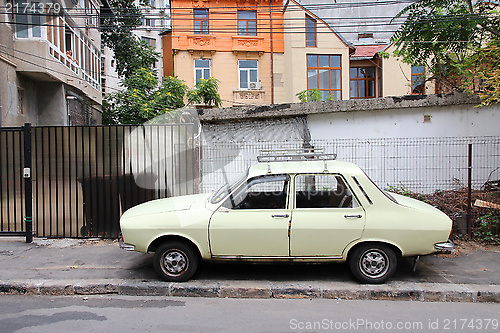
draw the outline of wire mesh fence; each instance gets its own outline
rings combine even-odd
[[[445,137],[441,138],[406,138],[314,140],[305,144],[301,140],[283,141],[239,142],[214,142],[201,148],[201,178],[200,191],[209,192],[240,177],[248,167],[257,162],[257,157],[262,150],[276,149],[323,148],[325,153],[337,154],[337,160],[353,162],[364,170],[379,187],[412,196],[430,203],[447,213],[455,222],[455,232],[467,235],[467,207],[471,206],[469,219],[472,223],[472,232],[476,238],[487,240],[491,238],[498,240],[500,211],[496,205],[500,204],[500,137]],[[472,145],[471,202],[467,202],[467,194],[469,163],[469,145]],[[480,207],[477,200],[493,203],[491,207]]]
[[[472,188],[479,190],[488,182],[500,179],[500,137],[471,137],[469,138],[406,138],[384,139],[343,139],[310,141],[311,145],[316,148],[323,148],[326,153],[337,153],[337,160],[353,162],[360,167],[382,188],[404,188],[410,191],[420,193],[432,193],[439,190],[447,190],[459,188],[467,185],[468,177],[468,145],[473,144],[472,167]],[[262,150],[273,149],[295,149],[304,147],[304,141],[243,142],[215,142],[202,148],[202,170],[203,180],[201,188],[205,191],[210,191],[241,174],[251,165],[257,163],[257,157]]]

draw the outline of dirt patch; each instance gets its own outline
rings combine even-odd
[[[36,238],[32,241],[36,246],[52,248],[64,248],[82,246],[102,246],[110,244],[114,244],[118,242],[117,240],[105,239],[91,238],[93,239],[72,239],[68,238],[58,239]]]

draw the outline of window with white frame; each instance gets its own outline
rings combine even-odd
[[[194,61],[195,73],[195,84],[201,79],[208,79],[211,75],[211,63],[210,59],[195,59]]]
[[[14,0],[14,5],[13,3],[12,9],[15,15],[15,29],[17,38],[41,38],[41,19],[45,12],[43,3],[37,1],[33,1],[28,3],[24,1],[20,0]]]
[[[260,89],[260,86],[258,76],[258,60],[238,60],[239,78],[239,89]]]

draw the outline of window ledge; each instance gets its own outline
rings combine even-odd
[[[234,92],[232,93],[241,92],[258,92],[263,93],[266,91],[263,89],[237,89],[232,91]]]

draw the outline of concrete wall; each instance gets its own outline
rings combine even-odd
[[[309,115],[307,119],[311,133],[312,139],[330,139],[395,138],[447,137],[490,136],[500,136],[500,106],[482,107],[477,108],[472,104],[465,105],[414,107],[403,109],[391,109],[374,111],[362,110],[347,112]]]
[[[68,125],[67,108],[64,85],[61,83],[54,82],[56,83],[43,82],[37,84],[37,88],[38,110],[39,114],[38,119],[38,125]]]

